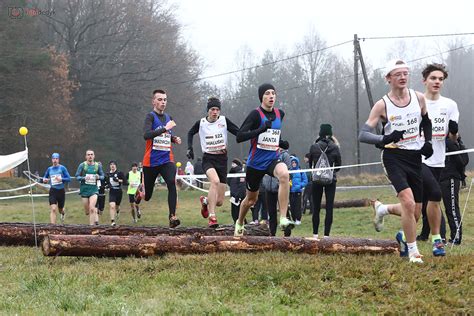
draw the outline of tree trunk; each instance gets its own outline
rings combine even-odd
[[[334,201],[334,208],[342,208],[361,207],[366,207],[370,205],[370,203],[369,199],[356,199],[352,200],[348,200]],[[326,208],[326,204],[324,201],[321,206],[321,208]]]
[[[85,225],[64,225],[42,224],[36,224],[36,233],[38,244],[48,235],[108,235],[125,236],[134,235],[147,236],[168,235],[172,236],[185,235],[194,235],[192,234],[211,236],[233,236],[234,232],[234,225],[222,225],[215,229],[204,227],[182,227],[174,228],[150,226],[130,226],[122,225],[113,227],[104,225],[95,226]],[[5,246],[35,246],[35,237],[33,223],[0,223],[0,245]],[[270,233],[267,225],[246,225],[246,234],[256,236],[270,236]]]
[[[93,256],[116,257],[134,256],[143,257],[158,255],[170,252],[185,254],[227,252],[251,252],[274,251],[292,252],[313,254],[320,253],[345,253],[360,254],[364,253],[377,254],[396,254],[399,250],[397,242],[390,240],[379,240],[355,238],[326,238],[319,240],[315,240],[298,237],[291,237],[287,238],[279,237],[247,236],[242,237],[222,236],[202,236],[198,235],[190,236],[124,236],[60,235],[49,235],[44,238],[42,245],[42,251],[45,256]]]

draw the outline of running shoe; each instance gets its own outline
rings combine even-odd
[[[207,197],[203,196],[200,196],[201,210],[201,214],[203,218],[207,218],[209,217],[209,213],[207,205],[208,205],[208,201]]]
[[[418,254],[411,255],[409,258],[409,262],[412,263],[423,263],[422,257],[423,256],[418,253]]]
[[[408,255],[408,247],[404,237],[404,234],[402,230],[400,230],[396,235],[395,237],[399,245],[400,249],[400,257],[407,257]]]
[[[137,212],[136,210],[137,214],[137,218],[140,219],[142,214],[141,215],[141,211],[138,205],[137,206]]]
[[[217,228],[218,226],[218,224],[217,219],[215,215],[211,215],[210,217],[209,215],[208,227],[213,228]]]
[[[65,216],[66,218],[65,209],[63,209],[63,213],[60,213],[60,218],[61,224],[64,224]]]
[[[384,222],[384,215],[380,214],[379,211],[379,207],[384,204],[377,200],[373,203],[374,215],[374,220],[373,218],[374,227],[377,232],[381,232],[383,230]]]
[[[175,228],[180,225],[180,220],[175,216],[177,215],[172,215],[174,216],[170,217],[169,222],[169,227],[171,228]]]
[[[135,217],[133,217],[133,223],[137,223],[138,221],[139,220]]]
[[[111,222],[111,226],[116,226],[116,222],[112,220]]]
[[[244,225],[237,224],[239,223],[237,221],[235,224],[234,236],[244,236],[245,229]]]
[[[280,217],[280,229],[284,231],[286,228],[293,229],[295,227],[295,223],[287,218],[288,217]]]
[[[446,254],[444,247],[444,243],[440,240],[438,239],[434,241],[433,246],[433,256],[445,256]]]
[[[296,227],[297,226],[301,225],[301,221],[300,220],[296,220],[295,223]]]

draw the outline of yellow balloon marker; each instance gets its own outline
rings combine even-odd
[[[182,163],[181,165],[181,162],[177,162],[176,165],[178,168],[181,167]]]
[[[22,136],[26,136],[28,134],[28,130],[27,128],[23,126],[24,127],[20,127],[19,132],[20,135]]]

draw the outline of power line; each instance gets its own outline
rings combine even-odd
[[[415,62],[432,57],[439,56],[440,54],[444,54],[452,52],[458,50],[468,48],[474,46],[474,43],[467,45],[458,47],[434,54],[406,61],[408,62],[406,63]],[[386,67],[382,67],[374,69],[374,71],[383,69]]]
[[[208,79],[224,76],[236,73],[270,65],[290,60],[321,51],[354,42],[350,40],[320,49],[293,56],[288,57],[271,62],[244,68],[227,72],[220,73],[213,75],[198,78],[185,81],[172,83],[174,85],[182,84],[187,83],[192,83]],[[370,39],[376,40],[381,39],[392,39],[415,38],[442,37],[453,36],[457,36],[474,35],[474,33],[452,33],[448,34],[440,34],[418,35],[392,36],[390,37],[364,37],[359,39],[363,40]]]
[[[318,52],[344,45],[352,42],[352,40],[336,44],[323,48],[308,52],[292,56],[287,57],[270,62],[257,65],[227,72],[217,74],[198,78],[185,81],[172,83],[174,85],[189,83],[200,81],[213,78],[232,74],[240,72],[258,68],[267,66],[294,59],[308,55]]]
[[[418,61],[432,57],[462,49],[468,48],[474,46],[474,43],[464,46],[457,47],[452,49],[435,54],[425,56],[410,60],[406,61],[409,63]],[[318,84],[328,82],[334,82],[342,80],[353,77],[355,76],[352,73],[351,75],[343,76],[339,78],[331,79],[316,81],[315,84]],[[226,100],[230,101],[249,98],[253,98],[256,96],[252,95],[245,95],[243,96],[234,97],[227,99],[223,99],[223,101]],[[284,89],[279,89],[279,91],[284,92],[292,90],[300,89],[306,87],[306,85],[297,85],[299,86],[294,86]],[[376,68],[372,71],[382,70],[386,67],[378,67],[380,68]],[[358,76],[362,75],[361,71],[360,73],[359,71]]]
[[[396,39],[417,38],[437,37],[458,36],[474,35],[474,33],[452,33],[448,34],[439,34],[419,35],[413,35],[395,36],[375,37],[360,37],[357,39],[362,40],[373,40],[392,39]]]

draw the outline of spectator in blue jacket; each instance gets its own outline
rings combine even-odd
[[[295,225],[300,225],[301,223],[302,212],[301,207],[301,199],[302,193],[304,189],[308,182],[306,173],[302,172],[290,173],[290,179],[291,183],[290,188],[290,206],[292,219],[295,223]],[[296,170],[301,170],[300,165],[299,159],[295,156],[291,156],[291,171]]]

